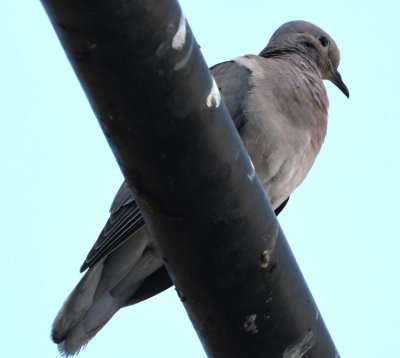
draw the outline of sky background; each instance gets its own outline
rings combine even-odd
[[[328,136],[311,173],[295,193],[279,219],[288,240],[342,358],[400,357],[398,342],[400,319],[399,261],[400,143],[400,84],[399,2],[384,0],[377,2],[345,1],[283,1],[181,0],[181,5],[209,66],[239,55],[260,52],[276,28],[287,21],[301,19],[311,21],[326,30],[335,40],[341,50],[342,60],[339,69],[350,91],[350,100],[330,83],[326,84],[330,100]],[[122,180],[122,176],[77,79],[71,68],[40,2],[24,0],[0,0],[1,71],[0,97],[1,109],[0,174],[1,260],[0,331],[1,357],[60,357],[56,347],[49,339],[51,324],[62,303],[80,278],[79,268],[107,219],[109,206]],[[174,289],[170,290],[139,305],[120,311],[80,354],[81,358],[118,357],[206,357]]]

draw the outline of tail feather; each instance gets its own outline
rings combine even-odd
[[[123,296],[115,298],[107,292],[97,301],[91,306],[82,319],[81,319],[71,328],[63,341],[58,346],[60,353],[64,356],[76,355],[104,326],[112,317],[125,303],[137,288],[135,287],[133,292],[127,292],[127,294]]]
[[[103,265],[98,265],[87,271],[78,284],[68,297],[56,317],[52,329],[52,338],[55,343],[61,343],[65,338],[70,328],[77,324],[77,322],[81,319],[82,313],[87,311],[93,302],[93,297],[98,285],[101,276]]]
[[[94,267],[89,269],[76,287],[69,296],[55,319],[52,330],[52,339],[58,346],[60,352],[64,357],[76,354],[93,338],[118,310],[126,305],[146,278],[162,267],[163,261],[151,243],[136,261],[131,261],[128,266],[125,262],[121,262],[119,266],[117,260],[103,260]]]
[[[141,284],[141,282],[131,283],[129,287],[124,291],[122,295],[116,296],[112,295],[109,291],[103,291],[101,295],[96,295],[96,289],[101,281],[102,264],[98,264],[94,269],[87,272],[78,285],[69,296],[55,319],[52,330],[52,338],[54,342],[58,344],[59,351],[64,356],[76,355],[102,328],[120,308],[124,306],[129,299]]]

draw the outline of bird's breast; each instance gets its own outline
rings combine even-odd
[[[251,89],[243,104],[246,122],[240,133],[273,208],[278,207],[305,178],[311,168],[320,149],[326,134],[328,101],[325,88],[317,72],[309,71],[284,61],[256,57],[248,59],[252,71],[251,84]]]

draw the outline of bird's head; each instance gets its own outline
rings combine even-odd
[[[335,42],[325,31],[309,22],[303,21],[292,21],[284,24],[275,31],[267,45],[260,54],[262,57],[271,57],[283,53],[297,52],[315,61],[323,79],[329,80],[334,84],[349,98],[349,91],[344,83],[338,70],[340,59],[340,52]]]

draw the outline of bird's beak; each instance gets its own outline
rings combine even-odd
[[[347,87],[342,80],[341,76],[337,69],[332,69],[331,76],[332,76],[331,81],[334,84],[339,88],[344,95],[349,98],[349,91]]]

